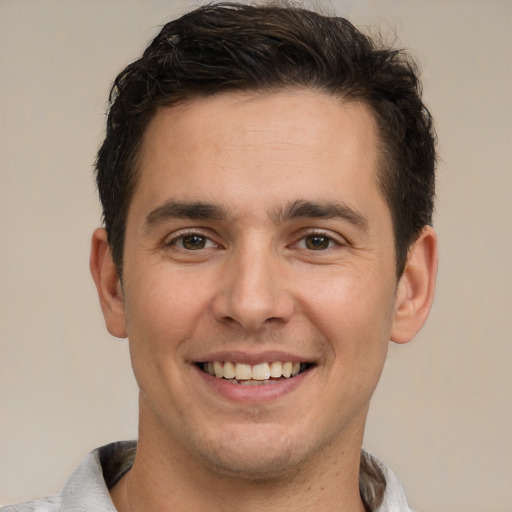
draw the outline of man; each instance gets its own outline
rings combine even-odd
[[[97,179],[106,227],[96,230],[92,237],[91,266],[107,328],[116,337],[128,337],[133,368],[140,390],[139,439],[136,443],[115,443],[89,454],[58,496],[4,510],[214,511],[409,511],[400,483],[389,469],[361,449],[369,403],[383,368],[389,341],[408,343],[425,322],[432,302],[437,266],[437,242],[431,223],[433,205],[435,150],[431,119],[420,98],[420,88],[413,64],[400,52],[377,46],[345,20],[290,7],[221,4],[202,7],[166,25],[142,56],[118,76],[113,87],[106,136],[97,158]]]

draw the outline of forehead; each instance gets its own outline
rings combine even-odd
[[[326,94],[305,90],[290,90],[271,94],[251,93],[225,93],[206,98],[197,98],[174,107],[162,108],[154,115],[144,134],[138,161],[138,180],[133,200],[153,205],[173,197],[186,200],[205,200],[233,207],[260,204],[272,207],[281,197],[286,200],[307,199],[337,201],[340,194],[349,196],[358,190],[363,195],[379,194],[377,176],[377,144],[376,127],[372,114],[363,104],[348,103]]]

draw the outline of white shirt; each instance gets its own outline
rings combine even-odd
[[[60,493],[38,500],[0,508],[0,512],[117,512],[110,497],[109,490],[132,466],[136,451],[136,441],[124,441],[110,444],[94,450],[82,461],[66,483]],[[371,494],[378,495],[383,493],[382,502],[373,512],[410,512],[402,486],[393,472],[377,459],[363,450],[360,477],[360,488],[363,499],[367,503],[371,501]]]

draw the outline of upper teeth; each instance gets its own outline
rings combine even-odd
[[[215,361],[204,363],[204,368],[206,372],[213,376],[220,378],[243,380],[256,380],[260,381],[267,380],[271,378],[279,378],[283,377],[288,378],[296,375],[300,372],[301,366],[301,362],[286,362],[274,361],[270,363],[266,362],[254,365],[239,363]]]

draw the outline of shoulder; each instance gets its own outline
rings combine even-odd
[[[61,510],[60,506],[61,502],[60,495],[54,495],[41,499],[37,500],[13,505],[2,507],[0,509],[1,512],[55,512]]]
[[[360,487],[361,495],[368,509],[375,512],[412,512],[408,506],[406,497],[402,486],[394,472],[376,457],[363,450],[361,454],[360,481]]]
[[[131,468],[136,450],[136,442],[117,442],[97,449],[88,454],[82,461],[65,484],[62,491],[58,494],[34,501],[7,506],[0,509],[1,512],[51,512],[75,510],[79,511],[93,510],[97,512],[115,512],[115,508],[110,498],[109,489],[123,474]]]

